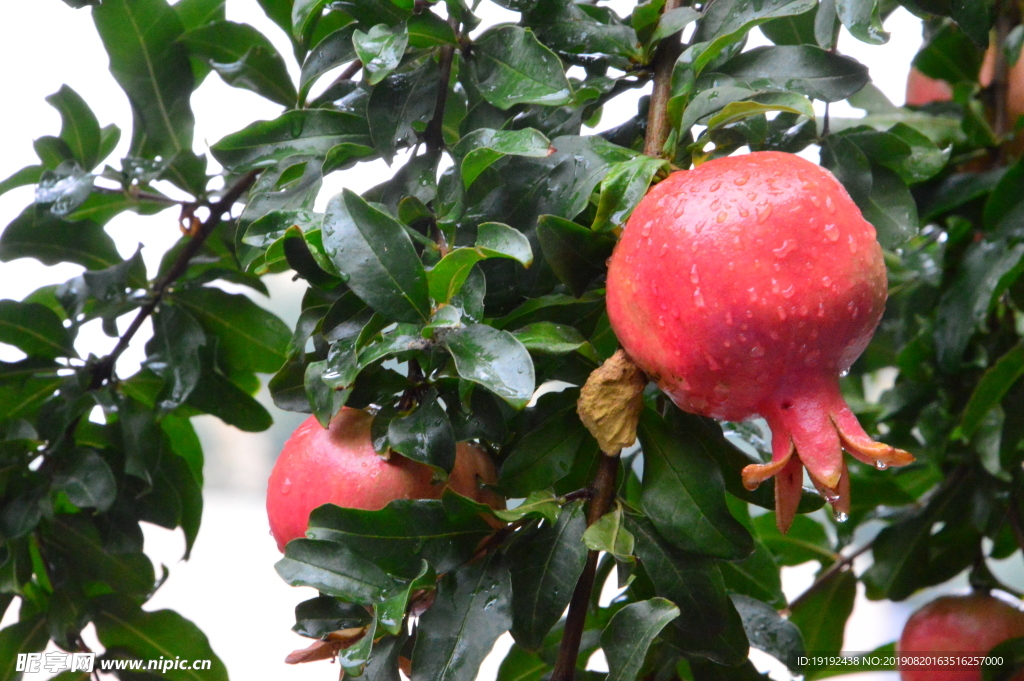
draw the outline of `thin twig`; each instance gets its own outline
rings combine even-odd
[[[599,551],[589,551],[584,569],[577,583],[571,599],[558,655],[549,681],[574,681],[577,659],[591,594],[593,590]],[[619,461],[617,456],[601,455],[601,460],[592,485],[594,495],[588,507],[587,518],[588,527],[598,521],[609,509],[614,501]]]
[[[222,216],[230,211],[235,202],[251,187],[261,170],[253,170],[246,174],[228,190],[218,202],[210,206],[210,214],[183,248],[164,276],[155,284],[149,301],[139,309],[137,314],[110,354],[98,361],[92,368],[92,378],[89,386],[90,390],[97,389],[112,378],[114,367],[118,358],[128,347],[132,339],[144,322],[154,311],[161,301],[167,290],[177,279],[185,273],[192,259],[199,251],[220,222]]]
[[[449,84],[455,49],[454,45],[446,45],[440,49],[439,59],[440,77],[433,115],[424,132],[424,138],[428,152],[438,152],[444,147],[443,126],[446,104],[449,88]]]
[[[682,51],[681,34],[677,33],[660,41],[653,60],[654,74],[654,86],[649,105],[647,130],[644,149],[646,156],[662,157],[664,145],[669,136],[670,128],[667,112],[667,105],[671,95],[671,85],[674,66]],[[680,6],[682,0],[666,0],[663,11],[667,12]]]
[[[848,555],[842,556],[827,569],[803,592],[788,605],[784,612],[790,612],[796,608],[826,583],[831,578],[837,573],[847,568],[854,560],[872,547],[874,540],[871,540]]]

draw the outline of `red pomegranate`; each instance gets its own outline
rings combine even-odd
[[[793,154],[759,152],[709,161],[692,170],[674,173],[650,190],[633,213],[612,256],[607,279],[607,307],[611,324],[627,354],[681,409],[729,421],[763,415],[773,431],[773,461],[745,467],[743,481],[750,488],[775,475],[777,523],[784,532],[791,524],[800,496],[803,465],[837,514],[849,512],[849,481],[841,450],[878,467],[909,464],[914,458],[908,453],[871,440],[839,393],[839,378],[865,349],[882,315],[887,292],[886,271],[875,231],[837,180],[826,170]]]
[[[480,481],[491,484],[498,480],[494,466],[488,454],[474,444],[463,442],[457,445],[456,462],[446,485],[432,483],[433,472],[429,467],[394,453],[386,460],[375,452],[370,437],[371,415],[362,410],[343,408],[325,430],[313,416],[302,423],[287,441],[273,469],[268,483],[267,510],[272,533],[282,553],[288,541],[305,535],[309,514],[315,508],[328,502],[347,508],[379,510],[395,499],[439,498],[446,486],[463,495],[496,507],[504,507],[501,497],[479,485]]]
[[[913,657],[915,653],[922,653],[921,657],[946,654],[983,655],[1000,643],[1011,638],[1024,636],[1024,613],[1005,602],[987,594],[976,593],[971,595],[942,597],[923,606],[908,619],[897,645],[897,654]],[[901,681],[981,681],[981,667],[951,668],[945,665],[907,665],[900,668]],[[1024,671],[1013,676],[1013,681],[1024,681]]]

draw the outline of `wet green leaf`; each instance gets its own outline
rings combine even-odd
[[[461,159],[460,172],[464,186],[468,188],[485,169],[504,156],[509,155],[544,157],[550,154],[550,141],[540,132],[531,128],[521,130],[492,130],[486,129],[476,130],[464,136],[453,150],[453,155]]]
[[[101,132],[99,124],[93,112],[79,94],[65,84],[62,88],[45,99],[61,114],[62,124],[60,138],[65,141],[83,169],[90,170],[101,160],[100,155]]]
[[[462,378],[481,385],[503,399],[517,409],[524,408],[532,396],[535,388],[534,366],[527,350],[512,334],[483,324],[475,324],[457,329],[445,335],[443,341],[455,361],[456,369]]]
[[[601,643],[609,665],[608,681],[635,681],[645,660],[649,647],[660,631],[680,614],[680,609],[667,599],[661,598],[655,598],[626,605],[613,616],[601,635]]]
[[[227,167],[243,170],[258,167],[267,167],[293,155],[306,154],[323,159],[333,147],[345,144],[366,147],[368,156],[373,145],[365,117],[347,113],[322,109],[288,111],[274,121],[258,121],[237,132],[226,136],[211,147],[214,157]]]
[[[353,33],[352,38],[356,53],[363,65],[367,82],[371,85],[376,85],[397,67],[405,51],[409,37],[404,23],[391,29],[385,24],[378,24],[365,33],[357,29]]]
[[[568,103],[571,99],[572,89],[558,57],[536,39],[532,30],[510,25],[504,25],[489,30],[475,40],[474,58],[471,63],[480,93],[489,103],[498,108],[504,110],[517,104],[536,104],[556,106]]]
[[[638,156],[633,159],[612,165],[601,183],[599,204],[590,229],[595,231],[605,232],[623,224],[646,193],[655,174],[669,166],[663,159],[655,159],[645,156]]]
[[[0,341],[17,347],[28,355],[50,359],[58,357],[78,357],[74,347],[74,337],[70,330],[64,327],[61,320],[53,311],[38,303],[23,303],[11,300],[0,300]]]
[[[740,54],[727,62],[718,70],[731,76],[754,90],[780,90],[797,92],[818,100],[833,102],[845,99],[861,89],[868,81],[867,68],[853,59],[810,45],[775,45],[755,48]]]

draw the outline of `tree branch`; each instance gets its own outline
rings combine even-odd
[[[428,152],[438,152],[444,147],[443,132],[443,124],[455,49],[455,45],[446,45],[440,49],[439,62],[440,73],[438,89],[433,115],[424,132],[424,138]],[[457,36],[459,32],[458,23],[453,21],[454,25],[452,27]]]
[[[663,39],[659,44],[653,60],[654,74],[654,87],[650,101],[644,151],[647,156],[662,157],[664,145],[668,138],[670,130],[670,124],[667,114],[667,104],[671,96],[671,83],[674,66],[682,51],[681,34],[677,33]],[[680,6],[682,0],[666,0],[663,11],[667,12]]]
[[[575,672],[581,639],[591,595],[594,585],[599,551],[590,551],[583,571],[577,583],[571,599],[557,659],[549,681],[574,681]],[[614,501],[619,461],[618,456],[601,455],[601,460],[592,485],[594,495],[588,508],[587,517],[588,526],[598,521],[609,509]]]
[[[798,596],[785,608],[785,612],[790,612],[807,599],[832,577],[837,573],[847,568],[854,560],[872,547],[874,540],[871,540],[848,555],[842,556],[837,560],[816,579],[814,583]]]
[[[197,254],[220,221],[222,216],[230,211],[235,202],[250,188],[261,170],[253,170],[246,174],[231,187],[218,202],[210,206],[210,214],[187,243],[164,276],[155,283],[151,299],[140,308],[137,314],[112,351],[93,366],[89,390],[97,389],[112,378],[115,364],[120,355],[125,351],[145,320],[151,315],[159,304],[167,290],[187,269],[192,258]]]

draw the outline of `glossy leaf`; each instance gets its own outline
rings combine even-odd
[[[754,549],[750,535],[730,513],[724,501],[724,485],[718,467],[698,440],[686,438],[686,434],[649,408],[642,413],[637,435],[645,453],[645,474],[641,501],[643,509],[662,535],[682,550],[732,559],[744,558]]]
[[[1020,343],[1006,353],[986,371],[972,393],[969,401],[962,414],[959,429],[963,436],[969,438],[974,434],[990,410],[998,405],[1007,392],[1024,374],[1024,343]]]
[[[325,249],[351,290],[378,312],[396,321],[415,322],[430,319],[430,309],[427,279],[424,269],[402,225],[349,190],[345,190],[330,201],[325,212],[322,230]]]
[[[357,555],[346,547],[332,542],[299,538],[291,541],[286,547],[285,555],[274,567],[284,581],[293,586],[311,586],[326,594],[352,602],[368,605],[376,602],[384,595],[397,586],[393,579],[370,561]]]
[[[596,551],[604,551],[620,560],[628,560],[633,554],[635,543],[635,539],[623,525],[624,514],[621,506],[617,506],[614,510],[604,515],[596,522],[588,527],[584,533],[583,540],[587,547]]]
[[[859,40],[872,44],[881,44],[888,41],[889,35],[883,28],[881,10],[878,0],[835,0],[836,13],[843,25]]]
[[[534,650],[539,649],[549,631],[561,617],[570,600],[577,581],[583,570],[587,557],[587,548],[581,540],[587,524],[582,502],[574,502],[563,507],[556,523],[546,522],[542,527],[529,529],[513,545],[509,555],[512,592],[512,620],[511,633],[517,643],[527,649]]]
[[[826,654],[838,654],[842,649],[846,622],[852,611],[857,589],[857,579],[851,571],[845,570],[833,574],[815,590],[793,607],[788,620],[799,628],[806,650]]]
[[[575,296],[580,297],[594,279],[605,272],[606,268],[605,262],[611,254],[615,240],[571,221],[554,215],[545,215],[540,217],[537,228],[537,236],[546,260],[557,277],[568,286]]]
[[[699,25],[694,37],[698,44],[692,63],[693,72],[699,73],[728,47],[742,40],[750,29],[769,20],[781,17],[801,14],[813,8],[816,3],[812,0],[772,0],[768,2],[761,2],[757,0],[741,0],[731,3],[718,3],[709,7]]]
[[[49,309],[39,303],[22,303],[11,300],[0,300],[0,342],[12,345],[20,349],[28,355],[50,359],[58,357],[76,357],[71,331],[63,326],[60,318]]]
[[[59,91],[45,99],[60,113],[62,121],[60,137],[68,146],[83,168],[87,170],[94,168],[99,161],[101,133],[99,124],[94,114],[82,97],[67,85],[63,85]]]
[[[294,107],[297,95],[284,61],[266,37],[250,25],[226,21],[216,21],[187,32],[181,39],[188,48],[190,54],[205,61],[230,85],[247,89],[286,107]]]
[[[356,57],[355,48],[352,41],[352,36],[355,29],[355,23],[353,22],[330,33],[314,46],[302,64],[300,80],[300,92],[303,98],[308,94],[309,90],[319,77],[337,67],[350,62]]]
[[[788,666],[798,674],[802,667],[798,662],[798,658],[806,653],[800,629],[792,622],[780,616],[776,609],[756,599],[741,595],[733,595],[731,598],[744,622],[744,627],[751,646],[771,655]]]
[[[211,147],[214,157],[227,167],[241,169],[270,166],[279,161],[298,154],[307,154],[323,159],[332,148],[341,145],[355,145],[366,150],[364,155],[369,155],[372,144],[367,123],[364,117],[342,112],[323,109],[289,111],[273,121],[261,121],[252,124],[240,131],[226,136]]]
[[[388,427],[388,441],[392,449],[401,455],[449,473],[455,464],[456,446],[454,434],[447,415],[442,406],[438,403],[436,394],[428,393],[413,412],[405,416],[391,420]]]
[[[557,56],[537,40],[532,31],[518,26],[505,25],[491,29],[475,40],[472,65],[481,95],[492,105],[503,110],[518,104],[537,104],[554,106],[569,103],[572,93],[572,88],[565,75],[560,61]]]
[[[71,503],[80,508],[94,508],[99,512],[104,512],[112,505],[117,494],[117,484],[109,465],[95,451],[87,451],[78,456],[70,466],[59,472],[54,477],[53,488],[63,492]]]
[[[371,85],[377,84],[397,67],[405,51],[409,37],[405,25],[400,25],[392,29],[383,23],[373,27],[365,33],[357,29],[353,33],[352,38],[356,53],[363,65],[367,82]]]
[[[853,59],[810,45],[798,45],[786,46],[776,45],[756,48],[742,53],[727,62],[720,70],[756,90],[785,90],[797,92],[822,101],[833,102],[845,99],[861,89],[868,81],[867,68]]]
[[[633,681],[637,679],[649,648],[654,639],[663,628],[680,614],[680,610],[669,600],[662,598],[653,599],[631,603],[615,613],[601,635],[602,647],[608,660],[609,672],[607,677],[609,681]]]
[[[655,174],[668,167],[663,159],[655,159],[645,156],[638,156],[633,159],[612,165],[601,183],[600,198],[591,229],[600,232],[608,231],[624,223],[646,193]]]
[[[531,128],[520,130],[495,130],[483,129],[474,131],[463,137],[453,151],[453,155],[461,159],[460,172],[464,186],[468,188],[485,169],[501,158],[510,154],[519,156],[546,157],[550,152],[550,141],[540,132]]]
[[[535,388],[534,366],[527,350],[512,334],[486,325],[474,324],[457,329],[445,335],[443,341],[455,361],[456,370],[463,379],[479,384],[503,399],[517,409],[524,408],[532,396]]]

